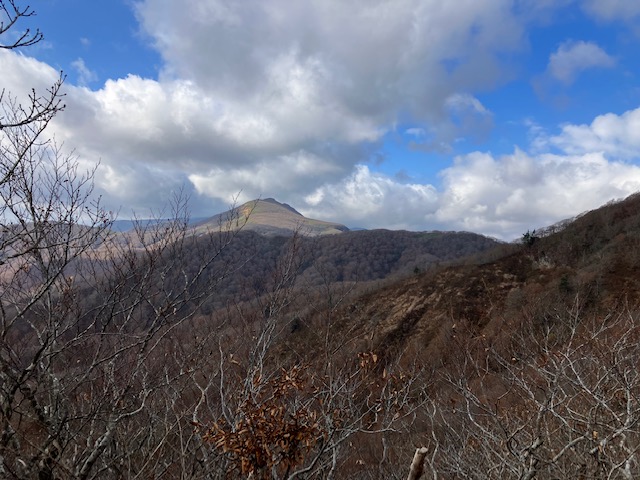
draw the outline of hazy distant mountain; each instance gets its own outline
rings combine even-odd
[[[242,230],[253,231],[265,235],[289,235],[296,230],[306,236],[313,236],[335,234],[351,230],[343,224],[307,218],[301,214],[288,204],[281,203],[271,198],[250,201],[231,210],[209,217],[192,218],[189,223],[196,228],[196,232],[215,231],[221,228],[242,228]],[[116,232],[127,232],[132,230],[136,223],[147,228],[162,224],[166,219],[143,219],[136,222],[132,220],[115,220],[110,228]]]
[[[290,206],[279,202],[272,198],[253,200],[226,212],[214,216],[196,224],[196,230],[215,230],[228,224],[231,228],[241,228],[248,231],[253,231],[265,235],[288,235],[297,230],[305,236],[315,236],[333,234],[349,231],[348,227],[337,223],[307,218]]]
[[[123,219],[119,219],[112,222],[111,227],[112,232],[128,232],[132,230],[137,224],[145,228],[153,227],[162,223],[168,221],[168,219],[145,219],[135,220]],[[206,217],[199,217],[195,218],[189,218],[189,224],[193,225],[197,224],[206,220]]]

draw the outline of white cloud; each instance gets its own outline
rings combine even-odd
[[[58,78],[60,73],[46,64],[29,57],[8,50],[0,49],[0,70],[2,73],[2,88],[5,92],[17,97],[20,100],[24,101],[34,88],[37,92],[45,92]]]
[[[517,148],[510,155],[496,156],[489,153],[475,152],[457,157],[453,166],[441,171],[442,187],[436,190],[433,186],[400,182],[360,166],[347,178],[339,183],[322,187],[306,198],[311,212],[319,214],[337,213],[351,225],[374,227],[393,225],[398,228],[470,230],[509,240],[517,238],[528,229],[546,226],[588,210],[596,208],[615,198],[623,198],[640,190],[640,167],[626,162],[640,157],[640,108],[619,115],[609,114],[599,116],[589,125],[564,125],[558,135],[553,136],[541,131],[537,124],[529,122],[536,139],[535,153],[527,153]],[[548,153],[555,148],[558,153]]]
[[[96,186],[115,211],[120,205],[139,211],[161,207],[172,194],[184,187],[194,202],[194,216],[222,211],[239,191],[244,199],[275,195],[309,215],[364,227],[473,230],[511,240],[527,229],[545,225],[640,190],[640,168],[623,162],[640,154],[640,109],[597,117],[590,125],[564,125],[558,135],[539,135],[534,155],[520,151],[500,157],[478,152],[459,157],[453,166],[442,172],[442,188],[389,177],[364,167],[361,140],[371,134],[366,125],[352,131],[345,126],[356,117],[343,117],[335,111],[325,124],[297,125],[291,120],[285,125],[294,131],[281,132],[277,104],[253,111],[252,105],[213,97],[188,80],[156,81],[133,76],[108,82],[98,91],[68,86],[68,109],[57,119],[52,131],[87,162],[101,161]],[[56,78],[56,71],[32,59],[9,52],[0,52],[0,65],[8,74],[3,79],[9,89],[18,91],[28,78],[31,85],[46,87]],[[485,109],[470,96],[450,96],[449,107],[489,117]],[[297,93],[299,98],[311,95],[308,90]],[[557,154],[544,153],[551,148],[561,149]]]
[[[316,218],[337,218],[351,226],[397,229],[424,229],[429,217],[437,209],[438,194],[434,186],[411,183],[401,183],[384,175],[372,172],[365,165],[357,165],[351,175],[336,183],[324,185],[305,197],[306,207],[300,206],[300,212]]]
[[[163,205],[172,192],[184,187],[192,196],[195,215],[214,214],[227,206],[231,198],[242,191],[241,200],[274,195],[309,215],[357,226],[422,229],[465,229],[510,238],[640,189],[639,168],[623,162],[638,153],[638,111],[600,116],[590,125],[566,125],[555,137],[532,126],[536,150],[498,157],[480,151],[459,157],[442,175],[442,187],[418,183],[404,175],[386,176],[365,165],[385,134],[406,121],[414,127],[405,131],[425,147],[444,149],[458,139],[486,135],[492,127],[493,115],[475,95],[500,83],[510,68],[501,62],[523,44],[523,24],[507,0],[464,0],[456,3],[437,0],[311,0],[304,2],[273,0],[230,2],[214,0],[146,0],[136,3],[138,19],[165,61],[158,80],[134,76],[108,80],[98,91],[67,85],[67,110],[57,118],[51,130],[86,162],[101,161],[97,176],[98,191],[117,211],[119,204],[136,210]],[[548,74],[570,84],[584,69],[610,66],[614,60],[593,42],[564,43],[550,59]],[[12,52],[0,52],[3,86],[18,93],[27,85],[42,89],[54,82],[58,72],[44,64]],[[83,61],[76,66],[90,75]]]
[[[471,95],[467,94],[456,93],[449,96],[445,101],[445,106],[454,111],[471,111],[478,114],[485,115],[490,115],[490,113],[479,100]]]
[[[612,68],[615,64],[615,59],[607,54],[603,49],[593,42],[575,41],[567,41],[560,45],[557,51],[550,55],[549,62],[547,69],[549,75],[564,84],[569,85],[573,83],[579,74],[585,70],[593,68]]]
[[[549,139],[550,144],[559,148],[565,153],[573,155],[581,155],[591,152],[601,152],[610,158],[627,160],[640,158],[640,108],[625,112],[621,115],[610,113],[598,116],[588,125],[578,125],[568,124],[563,126],[559,135],[553,136]]]
[[[229,202],[235,198],[242,202],[257,198],[271,196],[275,191],[280,193],[278,200],[287,201],[291,198],[299,198],[307,193],[309,184],[320,184],[342,176],[345,172],[338,166],[312,153],[304,151],[300,151],[289,155],[285,155],[275,159],[266,160],[246,166],[230,167],[225,169],[215,168],[203,173],[190,174],[189,179],[198,193]]]
[[[88,68],[82,58],[78,58],[70,64],[76,70],[78,77],[77,83],[81,86],[87,86],[89,83],[94,82],[99,78],[96,73]]]
[[[586,11],[598,19],[606,21],[619,20],[629,20],[639,16],[640,14],[640,3],[636,0],[584,0],[584,7]]]
[[[443,187],[438,190],[434,186],[398,181],[361,165],[355,168],[351,175],[337,183],[324,185],[305,197],[306,207],[298,204],[300,211],[311,216],[335,219],[352,226],[420,230],[440,229],[473,231],[508,240],[517,238],[528,229],[543,227],[585,211],[596,208],[614,198],[622,198],[640,190],[640,167],[622,162],[608,160],[602,153],[588,153],[580,155],[528,154],[516,148],[513,154],[496,157],[488,153],[477,152],[457,157],[454,165],[442,172]]]
[[[410,128],[406,129],[404,133],[411,136],[418,138],[422,138],[426,136],[426,132],[424,128],[420,128],[414,127],[415,128]]]
[[[477,152],[457,158],[454,165],[442,172],[443,183],[438,210],[435,215],[437,221],[453,227],[482,232],[504,238],[515,238],[526,229],[546,226],[584,211],[596,208],[612,199],[625,197],[640,190],[640,167],[627,161],[640,158],[640,108],[617,115],[611,113],[596,117],[590,125],[563,125],[559,134],[551,135],[534,123],[529,123],[534,137],[534,152],[529,154],[516,148],[514,154],[497,157],[490,154]],[[557,153],[548,153],[554,149]]]
[[[182,172],[179,181],[188,181],[203,209],[213,201],[227,201],[230,192],[256,193],[288,199],[313,191],[322,185],[339,183],[356,165],[368,161],[386,133],[395,130],[398,121],[407,119],[427,132],[433,148],[443,148],[461,136],[473,136],[487,128],[481,104],[469,92],[495,85],[504,75],[503,54],[523,46],[523,26],[504,0],[466,0],[453,4],[432,0],[362,1],[313,0],[293,3],[283,0],[249,0],[235,3],[215,0],[186,0],[179,3],[160,0],[146,0],[134,3],[141,26],[165,60],[159,79],[145,79],[134,75],[106,81],[98,91],[68,86],[68,109],[55,121],[54,132],[86,160],[101,160],[100,183],[106,197],[117,203],[131,200],[130,191],[146,192],[147,178],[156,178],[160,171]],[[16,73],[16,85],[31,85],[38,80],[22,67],[5,67],[6,62],[45,66],[10,52],[3,56],[1,70]],[[83,84],[93,80],[91,72],[80,58],[75,64]],[[309,168],[294,168],[291,159],[301,157],[313,159],[313,174]],[[157,204],[166,201],[158,195]]]
[[[601,153],[589,153],[581,155],[557,155],[545,154],[531,156],[517,149],[513,154],[496,158],[489,154],[475,153],[459,157],[454,165],[443,172],[444,186],[436,219],[444,224],[467,230],[478,231],[504,238],[516,238],[527,229],[549,225],[557,221],[600,206],[613,198],[624,197],[640,189],[640,167],[620,162],[607,160]]]
[[[284,126],[295,131],[303,124],[319,129],[338,118],[348,138],[374,140],[391,127],[401,111],[422,122],[438,122],[447,116],[442,101],[453,93],[495,85],[504,74],[498,54],[516,49],[522,44],[522,27],[503,0],[464,1],[451,4],[434,0],[360,1],[312,0],[293,4],[285,0],[250,0],[240,3],[193,0],[176,4],[159,0],[146,0],[136,6],[143,27],[166,61],[163,78],[189,78],[205,93],[226,104],[241,103],[261,111],[265,106],[273,109],[271,120],[278,136],[284,134]]]

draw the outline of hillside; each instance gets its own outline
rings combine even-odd
[[[231,241],[206,269],[207,275],[225,271],[225,279],[217,288],[216,293],[203,306],[205,312],[210,313],[230,302],[245,302],[268,292],[274,270],[283,257],[294,251],[295,271],[295,288],[310,291],[330,285],[343,283],[363,289],[371,281],[387,281],[429,270],[440,264],[458,261],[464,257],[487,251],[498,245],[497,241],[480,235],[466,232],[420,232],[377,230],[350,231],[340,224],[306,218],[290,206],[270,199],[252,201],[187,228],[187,235],[194,235],[194,242],[203,246],[210,244],[219,245],[227,237]],[[138,248],[142,244],[140,235],[151,244],[168,240],[162,224],[145,223],[142,229],[121,234],[127,243]],[[199,267],[200,257],[193,255],[182,259],[186,271],[196,271]]]
[[[295,231],[299,231],[302,235],[313,236],[335,234],[348,231],[347,227],[337,223],[307,218],[288,205],[279,202],[272,198],[254,200],[195,224],[196,232],[219,229],[221,225],[233,228],[240,228],[247,231],[254,231],[263,235],[288,235]]]
[[[121,237],[109,232],[84,239],[83,230],[72,230],[61,245],[59,228],[51,229],[45,256],[39,247],[28,249],[4,266],[2,343],[3,415],[5,471],[21,472],[31,464],[43,478],[64,478],[68,471],[96,472],[95,478],[181,478],[246,478],[253,471],[256,478],[405,478],[415,447],[423,447],[426,479],[637,478],[640,474],[635,455],[640,449],[640,376],[636,365],[640,354],[640,197],[635,196],[526,237],[526,243],[504,244],[474,233],[456,232],[355,231],[337,235],[267,234],[252,230],[204,229],[196,235],[183,220],[148,226]],[[278,218],[298,218],[289,207],[273,204]]]
[[[339,235],[299,236],[294,239],[290,236],[263,235],[256,231],[249,230],[238,233],[231,244],[210,267],[213,271],[223,265],[243,265],[229,274],[215,296],[207,303],[209,311],[225,304],[230,300],[245,301],[268,291],[274,270],[281,259],[295,249],[295,288],[313,289],[343,283],[363,288],[371,281],[387,281],[394,277],[404,277],[433,268],[439,264],[457,261],[466,256],[482,253],[497,246],[496,241],[480,235],[463,232],[416,232],[379,230],[346,232]]]
[[[633,459],[640,445],[640,376],[637,369],[640,344],[640,194],[607,205],[531,237],[527,243],[500,246],[457,265],[433,269],[366,292],[336,308],[305,311],[296,321],[296,329],[281,339],[280,358],[303,358],[322,371],[327,349],[345,360],[356,355],[377,386],[392,389],[389,371],[404,377],[403,384],[413,391],[420,408],[409,428],[395,438],[393,448],[408,450],[416,446],[425,446],[423,460],[430,478],[518,479],[523,478],[636,478],[640,467]],[[380,470],[370,443],[352,449],[373,474],[397,478],[391,470]],[[385,408],[393,408],[397,398]]]
[[[587,213],[565,224],[564,228],[544,231],[529,245],[501,245],[460,265],[423,272],[362,296],[346,307],[345,320],[372,338],[374,349],[400,351],[417,342],[433,358],[446,349],[442,343],[454,324],[478,335],[510,335],[504,327],[509,318],[521,316],[523,311],[543,316],[578,306],[583,314],[605,314],[610,310],[625,305],[637,306],[640,302],[640,194]]]

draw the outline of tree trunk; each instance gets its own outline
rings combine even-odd
[[[410,471],[407,480],[417,480],[422,476],[425,457],[428,451],[426,447],[420,447],[422,448],[417,448],[415,453],[410,467]]]

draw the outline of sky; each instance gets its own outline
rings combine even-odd
[[[66,109],[55,120],[48,131],[88,168],[100,162],[95,175],[95,193],[121,218],[161,211],[175,192],[187,192],[193,217],[207,217],[226,210],[232,203],[270,197],[289,204],[307,216],[362,228],[472,231],[511,241],[526,231],[558,222],[640,191],[640,1],[631,0],[40,0],[29,2],[38,14],[15,25],[12,35],[26,28],[40,28],[46,38],[38,45],[17,51],[0,50],[0,86],[18,97],[51,84],[60,70],[66,72]]]

